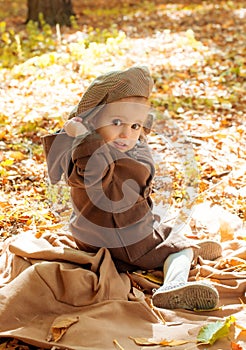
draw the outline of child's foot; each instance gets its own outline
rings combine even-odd
[[[210,240],[205,240],[201,241],[198,241],[197,244],[195,240],[196,245],[200,247],[200,249],[195,249],[194,254],[194,259],[195,259],[199,256],[205,260],[209,260],[212,261],[222,256],[222,247],[220,243],[216,241]]]
[[[172,309],[185,309],[192,310],[211,309],[215,308],[217,304],[219,299],[219,295],[215,287],[207,283],[200,281],[190,282],[185,283],[181,282],[171,282],[164,285],[157,289],[154,293],[152,297],[152,301],[154,306],[161,308]]]

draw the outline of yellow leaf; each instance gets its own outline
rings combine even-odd
[[[229,222],[228,222],[221,220],[220,222],[220,226],[219,233],[220,231],[221,240],[222,242],[232,240],[234,239],[234,231]]]
[[[245,271],[246,269],[246,264],[245,260],[238,257],[232,257],[234,258],[222,259],[221,259],[217,267],[221,269],[223,269],[227,271]]]
[[[79,317],[78,316],[72,317],[68,317],[60,316],[62,317],[58,317],[53,323],[50,330],[49,335],[48,333],[47,341],[51,341],[58,342],[67,331],[69,327],[78,322],[79,321]]]
[[[5,159],[7,160],[3,160],[0,164],[0,166],[2,166],[4,168],[12,165],[13,163],[13,159]]]
[[[4,208],[9,206],[9,203],[6,201],[2,202],[1,200],[0,202],[0,207]]]
[[[52,225],[42,225],[38,226],[38,229],[43,230],[55,230],[60,229],[64,227],[64,224],[60,223]]]
[[[4,139],[6,135],[6,130],[1,130],[0,133],[0,139]]]
[[[171,87],[167,84],[163,84],[162,86],[162,90],[165,92],[167,92],[170,88]]]
[[[37,238],[41,238],[42,236],[42,232],[39,231],[35,233],[35,237]]]
[[[21,152],[19,151],[11,151],[9,154],[9,158],[19,161],[24,159],[25,158],[27,157]]]
[[[163,283],[163,279],[161,277],[161,279],[155,276],[148,272],[144,274],[135,272],[133,272],[133,274],[143,278],[157,284],[161,285]]]
[[[209,344],[212,345],[220,338],[228,336],[230,328],[230,327],[236,320],[234,316],[230,316],[225,319],[225,320],[209,323],[202,327],[199,332],[197,338],[197,342],[205,344]]]

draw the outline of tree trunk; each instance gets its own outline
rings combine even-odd
[[[57,24],[70,26],[71,25],[70,21],[70,17],[75,15],[74,14],[71,0],[28,0],[27,4],[28,6],[27,23],[30,19],[36,22],[39,22],[39,14],[42,13],[44,18],[45,22],[53,26]]]

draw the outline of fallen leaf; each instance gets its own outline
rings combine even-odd
[[[11,151],[9,154],[9,158],[13,159],[17,161],[20,161],[26,158],[26,154],[25,156],[22,152],[18,151]]]
[[[70,326],[71,328],[71,326],[79,321],[79,317],[78,316],[74,317],[68,317],[60,316],[62,317],[58,317],[53,323],[50,329],[50,331],[47,338],[47,341],[51,341],[58,342],[67,331]]]
[[[240,344],[233,342],[231,342],[231,350],[244,350],[242,346]]]
[[[245,336],[246,334],[246,323],[244,324],[238,323],[240,322],[235,322],[235,339],[236,339],[240,336]]]
[[[136,345],[143,346],[161,345],[162,346],[171,346],[169,347],[177,346],[185,344],[192,342],[194,342],[194,340],[170,340],[164,339],[160,340],[156,340],[149,338],[140,338],[128,337],[131,339],[135,342]]]
[[[232,240],[234,239],[234,235],[235,233],[232,227],[229,222],[222,220],[220,220],[220,226],[219,233],[220,231],[221,241],[223,242],[227,241]]]
[[[162,340],[159,344],[163,346],[177,346],[189,343],[189,342],[193,342],[192,341],[188,340],[174,340],[168,341],[166,340]]]
[[[197,337],[197,342],[202,343],[208,344],[212,345],[213,344],[220,338],[224,337],[228,335],[231,324],[235,322],[235,317],[232,316],[228,317],[223,321],[219,321],[212,323],[209,324],[201,328]]]
[[[133,274],[143,278],[157,284],[162,285],[163,281],[163,279],[161,278],[159,278],[148,272],[144,273],[141,273],[133,272]]]
[[[246,264],[245,260],[237,257],[232,257],[234,258],[223,259],[222,258],[216,266],[219,269],[223,269],[227,272],[232,271],[238,272],[242,271],[246,271]]]

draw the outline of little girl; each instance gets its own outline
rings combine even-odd
[[[188,282],[189,270],[198,247],[181,233],[174,232],[170,227],[156,225],[152,211],[151,186],[155,171],[153,160],[145,137],[150,130],[152,121],[150,116],[148,99],[153,87],[153,81],[147,68],[143,66],[134,66],[122,71],[113,71],[100,76],[92,82],[79,103],[64,126],[64,132],[55,135],[51,143],[47,137],[44,142],[49,175],[54,184],[64,171],[66,183],[70,186],[73,211],[70,222],[70,228],[79,249],[93,253],[102,247],[108,248],[119,272],[131,271],[135,269],[154,269],[164,266],[164,281],[162,286],[153,293],[153,305],[160,308],[210,309],[215,307],[218,301],[218,292],[209,282]],[[205,248],[210,250],[210,259],[214,259],[221,255],[220,245],[209,241]]]

